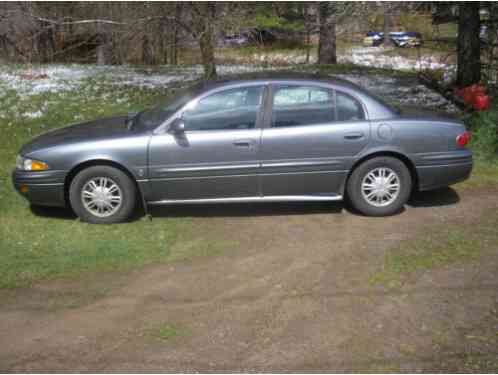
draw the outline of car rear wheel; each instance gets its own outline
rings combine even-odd
[[[108,224],[122,222],[129,218],[132,213],[135,206],[136,198],[136,187],[132,180],[124,173],[118,169],[107,166],[94,166],[83,170],[77,174],[70,185],[69,194],[70,202],[73,209],[81,220],[89,223],[102,224]]]
[[[394,214],[400,211],[409,198],[412,187],[412,180],[411,175],[407,167],[401,160],[391,157],[376,157],[361,164],[354,170],[347,183],[347,192],[350,200],[355,209],[368,216],[386,216]]]

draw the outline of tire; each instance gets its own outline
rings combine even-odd
[[[354,208],[363,214],[369,216],[388,216],[400,212],[400,211],[409,198],[412,188],[412,180],[410,172],[407,167],[401,160],[391,157],[377,157],[366,161],[356,167],[347,182],[347,193],[350,201]],[[399,189],[394,188],[397,180]]]
[[[128,219],[131,215],[135,207],[137,194],[136,187],[133,181],[124,173],[120,170],[109,166],[93,166],[80,171],[74,178],[71,183],[69,190],[69,199],[73,210],[82,221],[95,224],[110,224],[122,222]]]

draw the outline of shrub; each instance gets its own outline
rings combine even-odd
[[[496,105],[488,111],[482,112],[475,112],[469,117],[468,124],[469,127],[472,131],[472,137],[471,144],[474,151],[478,157],[489,158],[498,156],[498,108]]]

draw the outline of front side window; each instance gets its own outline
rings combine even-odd
[[[185,125],[187,131],[212,130],[225,130],[248,129],[255,128],[258,115],[261,109],[264,86],[252,86],[227,90],[210,95],[200,100],[194,108],[188,109],[183,113],[183,118]]]
[[[334,100],[333,91],[325,88],[309,86],[281,86],[276,88],[273,97],[272,127],[280,127],[297,126],[318,124],[331,122],[335,120]]]
[[[195,97],[202,88],[202,86],[197,85],[184,89],[177,92],[173,91],[172,95],[154,107],[138,114],[135,118],[133,124],[135,128],[147,130],[151,130],[160,125]]]

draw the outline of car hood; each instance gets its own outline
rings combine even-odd
[[[21,154],[25,155],[38,150],[48,148],[62,144],[84,142],[119,137],[129,132],[126,122],[127,116],[120,116],[118,117],[106,118],[72,125],[47,132],[33,139],[22,147]]]

